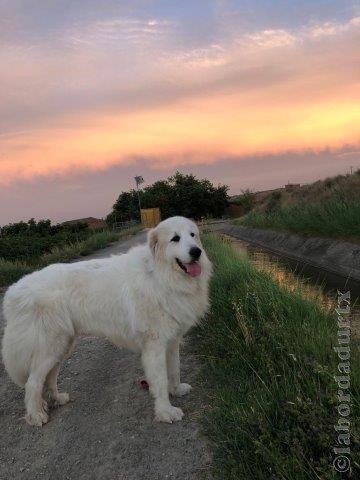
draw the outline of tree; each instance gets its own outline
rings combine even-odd
[[[161,214],[163,219],[176,215],[175,203],[174,197],[176,193],[173,187],[168,180],[161,180],[147,187],[140,193],[141,197],[141,204],[143,208],[160,208]]]
[[[137,192],[134,189],[129,192],[122,192],[113,206],[113,210],[106,218],[107,224],[113,224],[114,222],[131,220],[140,218],[140,214],[139,209]]]
[[[165,180],[158,181],[142,190],[140,193],[141,204],[143,208],[160,208],[162,220],[175,215],[180,215],[196,219],[203,217],[219,217],[223,215],[228,204],[228,186],[219,184],[216,188],[209,180],[205,179],[200,180],[191,174],[186,175],[176,172],[174,175]],[[133,190],[129,192],[122,192],[113,207],[113,211],[107,216],[107,221],[110,225],[116,221],[123,221],[133,219],[139,219],[140,216],[138,204],[137,192]]]

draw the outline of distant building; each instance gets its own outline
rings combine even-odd
[[[92,217],[87,217],[85,218],[76,219],[64,222],[63,221],[63,225],[69,225],[79,223],[85,223],[88,225],[89,229],[96,230],[101,229],[106,227],[106,223],[103,219],[99,219]]]

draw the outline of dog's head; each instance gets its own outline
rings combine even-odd
[[[203,248],[200,240],[198,227],[194,222],[184,217],[172,217],[163,221],[155,228],[149,231],[148,238],[149,246],[154,256],[156,261],[167,265],[175,271],[182,275],[193,278],[202,276],[210,271],[210,263]]]

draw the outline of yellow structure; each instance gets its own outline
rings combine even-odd
[[[160,210],[159,208],[152,208],[150,209],[141,209],[141,222],[143,226],[149,228],[154,228],[161,221]]]

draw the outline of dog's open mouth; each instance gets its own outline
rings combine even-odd
[[[180,268],[191,277],[196,277],[200,275],[201,273],[201,267],[199,263],[195,261],[194,262],[186,263],[181,262],[177,257],[176,260]]]

